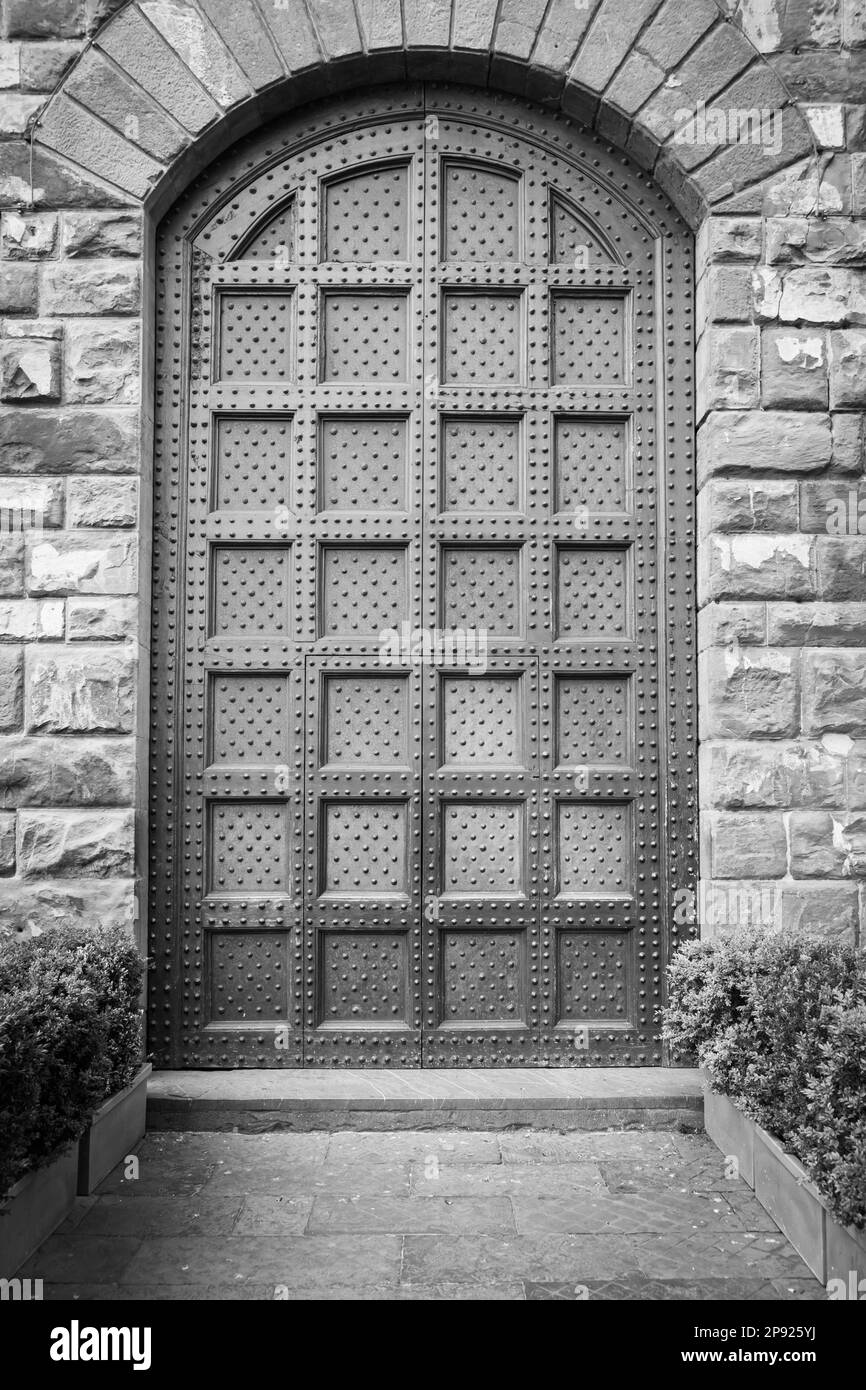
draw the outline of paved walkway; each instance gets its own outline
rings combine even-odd
[[[704,1135],[651,1131],[559,1132],[521,1129],[507,1132],[165,1133],[148,1135],[138,1150],[139,1176],[130,1180],[117,1168],[94,1198],[80,1199],[73,1214],[21,1273],[44,1280],[47,1299],[150,1299],[821,1299],[825,1293],[743,1184],[724,1178],[723,1156]]]

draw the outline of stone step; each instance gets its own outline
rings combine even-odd
[[[563,1130],[703,1128],[703,1098],[698,1071],[684,1068],[596,1068],[588,1069],[298,1070],[156,1071],[149,1081],[147,1119],[150,1130],[235,1130],[243,1132],[334,1130],[444,1129],[500,1130],[518,1126]]]

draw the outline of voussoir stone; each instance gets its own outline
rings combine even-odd
[[[132,739],[116,738],[7,736],[0,740],[0,797],[4,806],[133,806],[135,793],[135,745]]]
[[[28,732],[130,733],[134,725],[136,665],[133,655],[127,650],[110,650],[77,647],[69,650],[61,648],[35,648],[27,652],[28,671],[26,725]]]

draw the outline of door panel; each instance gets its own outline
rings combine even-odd
[[[687,235],[655,191],[591,137],[513,102],[426,86],[319,109],[245,142],[187,195],[163,227],[155,496],[151,930],[155,962],[149,1021],[156,1055],[172,1065],[579,1065],[660,1061],[656,1015],[671,932],[665,901],[694,876],[691,606],[690,251]]]

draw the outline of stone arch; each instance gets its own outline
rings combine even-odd
[[[427,78],[489,86],[558,109],[594,130],[650,174],[694,228],[709,210],[760,212],[762,182],[816,151],[809,126],[778,75],[714,0],[552,0],[408,0],[386,5],[376,0],[182,0],[129,0],[101,27],[39,115],[33,133],[33,185],[39,184],[39,160],[59,155],[68,166],[115,188],[121,201],[143,202],[157,217],[195,173],[236,139],[263,121],[310,99],[373,83]],[[717,97],[723,100],[721,120],[768,121],[766,131],[740,140],[697,126],[689,140],[685,114],[711,107]]]

